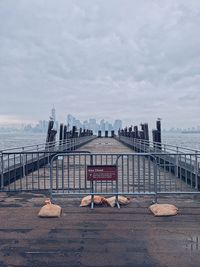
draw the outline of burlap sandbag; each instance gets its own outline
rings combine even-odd
[[[61,213],[61,207],[57,205],[51,203],[50,199],[47,199],[45,202],[45,204],[40,210],[38,214],[39,217],[48,218],[56,217],[60,217]]]
[[[83,207],[90,205],[92,200],[91,195],[90,195],[88,196],[87,196],[83,198],[82,198],[80,206]],[[98,205],[102,204],[106,204],[106,199],[103,197],[96,195],[94,195],[94,203]]]
[[[130,203],[130,198],[129,198],[122,196],[118,196],[118,200],[119,204],[126,205]],[[114,207],[116,203],[116,196],[113,196],[109,198],[106,198],[106,201],[109,206]]]
[[[154,204],[149,207],[149,208],[154,215],[157,216],[170,216],[177,215],[178,211],[178,208],[175,206],[171,204]]]

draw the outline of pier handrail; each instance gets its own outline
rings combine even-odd
[[[143,145],[150,146],[150,148],[154,148],[154,150],[159,149],[157,148],[162,147],[163,149],[163,151],[175,151],[182,152],[183,150],[187,151],[191,151],[196,153],[200,152],[200,150],[199,149],[195,149],[187,147],[179,146],[174,145],[165,143],[154,142],[146,140],[133,138],[124,136],[120,136],[115,138],[119,140],[123,140],[130,141],[132,143],[140,144]]]
[[[41,143],[37,144],[24,146],[18,147],[12,147],[5,149],[0,150],[0,153],[12,152],[16,151],[17,152],[25,152],[32,151],[30,152],[37,151],[41,151],[43,150],[48,151],[48,148],[50,151],[50,148],[55,147],[55,148],[58,147],[60,148],[62,146],[75,142],[75,141],[79,143],[78,140],[90,139],[95,138],[97,137],[95,136],[82,136],[84,137],[73,138],[69,138],[63,141],[58,141],[45,143]]]

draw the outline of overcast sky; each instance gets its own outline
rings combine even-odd
[[[119,118],[127,124],[137,124],[141,122],[147,122],[154,123],[157,117],[161,117],[163,126],[167,128],[172,126],[183,127],[200,125],[200,0],[79,0],[0,0],[0,123],[36,121],[40,119],[48,119],[52,106],[55,106],[58,119],[64,122],[66,115],[70,113],[82,120],[94,117],[99,120],[103,118],[111,120]]]

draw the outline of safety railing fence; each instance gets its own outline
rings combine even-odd
[[[156,200],[158,194],[199,194],[200,174],[199,169],[188,172],[182,166],[176,165],[178,161],[174,163],[168,162],[168,160],[160,161],[160,154],[139,153],[121,154],[91,154],[82,153],[78,154],[62,154],[56,155],[51,159],[50,186],[52,195],[56,194],[73,195],[101,194],[104,195],[154,195]],[[87,178],[87,166],[108,166],[117,165],[117,182],[111,181],[95,181],[93,188],[91,182]],[[178,156],[185,156],[187,155],[178,154]],[[190,154],[191,158],[195,155],[194,154]]]
[[[4,190],[4,186],[8,190],[16,190],[17,188],[20,190],[31,190],[36,188],[40,189],[40,187],[47,190],[45,180],[48,175],[49,171],[49,165],[52,156],[59,152],[67,151],[68,152],[73,151],[77,149],[88,142],[97,137],[93,136],[86,136],[82,137],[71,139],[66,140],[66,142],[58,142],[45,144],[41,144],[36,146],[28,146],[20,148],[9,149],[0,151],[0,190]],[[24,184],[20,184],[23,177],[26,177]],[[44,182],[41,187],[40,185],[43,178]],[[37,175],[37,181],[33,178]],[[31,184],[27,179],[32,180]],[[31,178],[29,177],[31,173]]]
[[[181,147],[163,143],[152,142],[147,140],[138,139],[129,137],[121,136],[117,137],[116,138],[116,139],[127,145],[135,151],[137,152],[146,153],[159,153],[159,159],[158,159],[160,162],[165,161],[177,166],[180,166],[186,170],[184,171],[190,172],[188,173],[193,172],[197,169],[200,169],[200,157],[199,155],[200,151],[198,150],[193,149],[185,147]]]
[[[48,152],[44,151],[34,152],[26,151],[28,152],[13,152],[14,160],[14,166],[9,164],[9,157],[12,155],[8,153],[2,156],[7,156],[8,164],[7,168],[1,175],[1,191],[27,191],[49,190],[52,194],[77,195],[97,194],[108,195],[114,195],[118,194],[129,195],[154,195],[156,199],[158,194],[199,194],[200,184],[200,171],[197,164],[194,168],[187,169],[181,162],[180,159],[188,157],[191,159],[191,165],[196,156],[200,157],[200,154],[189,153],[185,154],[181,153],[177,154],[170,153],[170,157],[175,157],[176,161],[169,161],[169,153],[131,153],[125,154],[103,153],[95,153],[76,151],[68,151],[64,152],[60,151]],[[93,185],[93,191],[91,182],[87,178],[87,166],[112,166],[117,166],[117,181],[95,181]],[[17,157],[21,158],[19,162],[15,161]]]

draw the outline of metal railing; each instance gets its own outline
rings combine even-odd
[[[197,189],[200,183],[200,174],[198,169],[190,172],[187,171],[181,166],[175,164],[178,162],[170,163],[166,160],[160,161],[160,154],[158,153],[151,154],[147,153],[112,154],[82,153],[76,154],[70,153],[68,154],[56,154],[51,160],[50,180],[51,196],[59,194],[70,195],[85,195],[89,194],[108,195],[154,195],[156,201],[159,194],[198,194],[200,193]],[[96,181],[93,189],[90,181],[87,180],[87,165],[96,165],[100,166],[111,165],[117,165],[117,182]],[[178,156],[187,156],[182,154],[178,154]],[[171,156],[177,156],[177,154],[171,154]],[[189,155],[193,157],[194,153]]]
[[[45,179],[47,166],[51,160],[52,156],[59,152],[67,151],[68,152],[73,151],[90,141],[97,137],[95,136],[86,136],[72,139],[68,139],[64,141],[60,142],[61,141],[45,144],[37,144],[39,145],[12,148],[0,151],[0,190],[3,190],[5,186],[7,190],[17,190],[16,181],[22,179],[20,178],[27,177],[32,172],[32,180],[35,175],[35,172],[37,172],[38,178],[38,183],[37,188],[40,189],[40,184],[42,169],[43,171],[44,181]],[[28,189],[35,188],[34,185],[30,188],[26,185],[21,185],[19,189],[24,190]],[[44,183],[44,190],[46,187]]]
[[[200,157],[199,155],[200,151],[198,150],[193,149],[185,147],[180,147],[168,144],[162,143],[153,142],[145,140],[128,137],[122,136],[118,136],[120,137],[116,137],[116,139],[128,146],[132,149],[137,152],[146,153],[159,153],[159,156],[158,161],[162,162],[162,161],[166,162],[166,161],[177,166],[180,166],[189,172],[195,172],[196,169],[200,170]]]
[[[44,151],[5,152],[1,154],[3,165],[7,162],[7,167],[3,166],[1,170],[1,186],[0,191],[32,191],[47,190],[53,194],[76,195],[80,196],[89,194],[116,195],[154,195],[156,201],[159,194],[199,194],[200,184],[200,170],[196,159],[200,157],[200,153],[168,153],[160,152],[146,153],[142,152],[138,153],[94,153],[69,150],[65,151]],[[93,165],[117,165],[117,182],[111,181],[95,181],[93,191],[91,186],[91,182],[87,180],[87,167]]]

